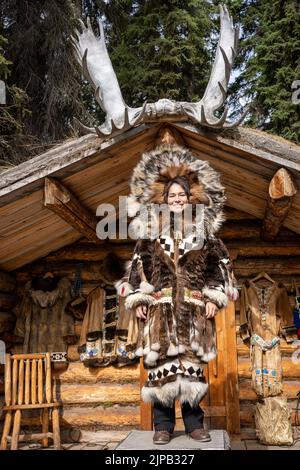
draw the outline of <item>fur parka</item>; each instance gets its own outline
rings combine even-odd
[[[131,182],[131,192],[128,205],[129,214],[134,217],[132,224],[132,230],[138,239],[131,262],[125,277],[116,284],[119,295],[126,297],[125,305],[128,310],[134,309],[139,305],[148,305],[147,320],[140,323],[136,354],[144,357],[144,364],[148,371],[148,378],[142,390],[142,399],[147,402],[159,402],[167,406],[171,406],[175,398],[183,402],[189,402],[191,406],[196,406],[206,393],[208,387],[203,376],[203,365],[216,357],[215,320],[205,318],[205,304],[209,301],[215,303],[220,310],[227,305],[228,297],[235,299],[237,295],[232,267],[228,252],[222,241],[215,237],[215,232],[219,229],[224,218],[222,210],[225,200],[224,191],[218,174],[207,162],[196,159],[188,149],[172,146],[159,148],[144,155],[134,171]],[[200,221],[193,216],[192,222],[185,232],[178,233],[175,229],[174,220],[167,225],[160,215],[141,211],[142,206],[163,202],[163,191],[165,183],[177,176],[185,177],[190,187],[190,202],[194,208],[196,204],[202,204],[204,208]]]

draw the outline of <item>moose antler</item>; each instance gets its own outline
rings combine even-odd
[[[105,122],[94,130],[85,126],[76,119],[77,123],[84,132],[96,132],[101,138],[119,134],[142,122],[154,121],[158,119],[168,121],[185,120],[189,119],[198,124],[208,127],[220,128],[237,126],[243,119],[248,111],[244,112],[240,119],[233,124],[226,121],[228,111],[227,107],[220,118],[215,117],[215,112],[223,106],[227,95],[228,85],[233,64],[237,52],[239,28],[233,26],[233,21],[225,5],[220,5],[220,14],[221,30],[215,58],[209,81],[202,99],[197,103],[181,102],[176,102],[166,99],[162,99],[150,104],[145,103],[143,107],[133,108],[127,106],[122,96],[118,81],[110,60],[105,43],[103,24],[99,21],[100,38],[96,38],[92,29],[89,18],[87,22],[87,28],[80,19],[82,32],[76,32],[77,38],[73,38],[77,60],[82,66],[86,79],[92,83],[97,101],[106,114]]]
[[[204,94],[201,100],[195,103],[182,103],[182,107],[185,114],[195,122],[211,127],[223,127],[225,123],[228,111],[226,107],[220,119],[216,118],[214,113],[223,106],[227,95],[228,85],[233,64],[237,52],[239,33],[239,28],[233,26],[233,21],[226,7],[220,4],[220,16],[221,30],[214,63],[212,69],[209,81]]]
[[[118,81],[106,48],[103,25],[99,19],[99,27],[100,37],[96,38],[91,26],[89,17],[87,20],[87,26],[80,20],[82,32],[76,31],[76,37],[72,37],[75,50],[75,54],[78,61],[82,67],[85,78],[93,85],[95,92],[95,97],[102,109],[106,114],[105,123],[95,129],[97,133],[100,137],[106,136],[127,130],[137,124],[141,118],[146,105],[140,108],[131,108],[127,106],[122,96]],[[76,122],[84,129],[95,130],[88,128],[78,121]]]

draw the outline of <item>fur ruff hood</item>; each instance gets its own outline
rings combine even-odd
[[[165,184],[172,179],[178,176],[185,177],[189,183],[191,196],[190,201],[191,204],[204,204],[204,238],[211,238],[220,228],[225,219],[223,211],[223,207],[225,202],[225,191],[220,181],[220,175],[210,166],[208,162],[200,160],[194,157],[190,151],[186,148],[175,145],[163,145],[147,153],[144,153],[141,160],[134,169],[130,185],[131,193],[128,198],[127,207],[129,216],[135,218],[131,223],[133,233],[136,238],[156,238],[159,233],[150,233],[150,227],[153,226],[153,219],[149,221],[148,214],[144,212],[138,214],[142,206],[148,206],[155,203],[158,204],[163,204],[163,192]]]

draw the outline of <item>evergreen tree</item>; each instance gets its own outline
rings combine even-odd
[[[26,0],[22,1],[14,0],[2,0],[0,8],[0,33],[7,38],[8,42],[4,47],[4,57],[12,63],[10,67],[11,72],[7,79],[8,88],[14,87],[19,90],[24,90],[28,97],[27,106],[29,112],[23,114],[23,127],[19,129],[19,137],[20,149],[15,149],[20,158],[27,158],[26,154],[31,156],[36,152],[41,152],[44,146],[69,136],[73,116],[81,117],[83,110],[81,95],[81,73],[74,56],[72,45],[69,39],[77,25],[78,11],[71,0]],[[12,105],[11,98],[8,94],[8,106]]]
[[[209,15],[211,9],[210,2],[205,0],[170,0],[162,2],[158,0],[139,0],[135,1],[121,0],[111,0],[97,3],[106,20],[106,27],[109,51],[123,94],[125,101],[134,106],[139,105],[144,101],[155,101],[163,97],[180,100],[197,100],[202,95],[209,77],[211,62],[211,55],[208,44],[213,23]]]
[[[10,69],[11,61],[7,60],[4,55],[4,49],[7,44],[7,40],[2,36],[0,36],[0,79],[4,82],[6,102],[0,106],[0,172],[1,172],[8,168],[13,164],[19,162],[15,158],[16,154],[15,150],[16,142],[16,138],[22,131],[24,126],[23,123],[24,118],[29,112],[26,106],[28,98],[25,92],[16,86],[7,86],[7,80],[11,73]]]
[[[227,2],[231,11],[236,19],[240,22],[242,29],[242,37],[237,66],[241,71],[232,88],[233,96],[237,96],[252,102],[252,107],[247,124],[282,136],[300,142],[300,105],[292,104],[292,83],[300,78],[300,3],[296,0],[231,0]]]

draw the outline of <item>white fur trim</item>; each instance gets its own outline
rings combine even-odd
[[[191,343],[191,347],[194,352],[197,352],[198,351],[200,346],[199,347],[199,343],[193,340]]]
[[[168,297],[166,296],[167,297],[162,297],[159,299],[155,299],[154,301],[154,305],[158,304],[165,303],[171,304],[172,302],[172,297]]]
[[[144,360],[145,364],[146,364],[151,366],[156,365],[157,360],[159,356],[158,352],[154,351],[151,350],[145,357]]]
[[[179,343],[178,349],[178,353],[181,354],[185,353],[186,349],[184,345],[180,344]]]
[[[152,344],[151,345],[151,350],[155,351],[159,351],[160,349],[160,343],[154,343]]]
[[[167,351],[166,355],[169,356],[177,356],[178,354],[178,346],[177,346],[172,343],[170,343],[170,344]]]
[[[171,407],[175,399],[179,394],[179,386],[178,375],[176,381],[169,382],[160,387],[143,387],[141,391],[141,395],[142,399],[145,403],[155,403],[159,402],[166,406]]]
[[[149,387],[144,386],[141,391],[142,400],[147,403],[153,403],[158,402],[169,407],[173,405],[174,400],[178,398],[181,403],[188,402],[192,407],[197,406],[202,399],[206,394],[208,390],[208,385],[207,383],[191,381],[181,375],[177,375],[176,380],[172,382],[169,382],[161,386]]]
[[[150,353],[150,347],[148,346],[144,348],[143,351],[143,355],[146,355]]]
[[[206,305],[205,304],[202,300],[190,298],[185,297],[184,300],[185,302],[200,306],[202,307]]]
[[[204,353],[203,347],[201,346],[199,346],[199,348],[197,352],[197,356],[202,356]]]
[[[149,283],[145,281],[143,281],[140,283],[140,287],[139,287],[142,293],[147,294],[151,294],[154,290],[154,286]]]
[[[212,352],[205,353],[202,355],[201,360],[204,362],[208,362],[215,359],[217,355],[216,352],[210,351]]]
[[[131,285],[131,284],[126,281],[125,282],[119,281],[118,281],[114,283],[118,295],[123,297],[127,297],[130,293],[134,292],[134,288]],[[123,290],[123,294],[122,292]]]
[[[226,294],[216,289],[210,288],[206,286],[205,286],[202,291],[203,296],[207,298],[210,302],[216,303],[219,308],[223,308],[227,306],[228,298]]]
[[[128,309],[132,309],[139,305],[143,304],[148,305],[152,305],[154,300],[152,296],[143,293],[139,291],[137,291],[133,294],[128,295],[125,301],[125,308]]]
[[[229,299],[235,301],[238,299],[239,295],[238,289],[234,287],[227,285],[225,291],[226,289],[226,293]]]
[[[143,355],[143,349],[144,348],[140,347],[135,351],[135,355],[139,357],[142,357]]]
[[[189,403],[191,407],[197,406],[206,394],[208,390],[208,384],[203,382],[198,382],[190,381],[186,378],[180,376],[180,394],[178,398],[181,404],[185,402]]]

